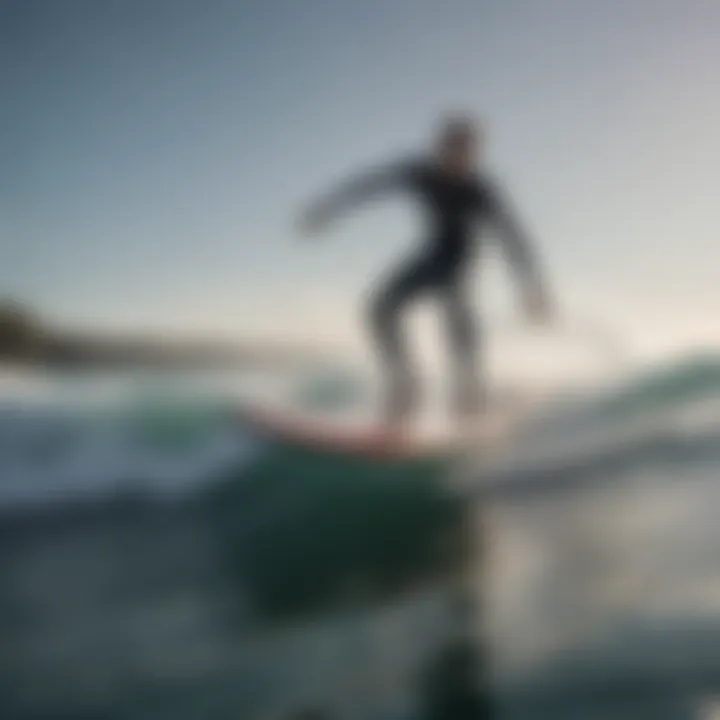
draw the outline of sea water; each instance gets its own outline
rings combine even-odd
[[[0,703],[7,718],[80,716],[109,717],[259,717],[262,709],[280,711],[330,695],[350,695],[358,670],[382,658],[384,671],[364,680],[360,694],[376,692],[381,674],[392,685],[393,667],[411,668],[442,631],[432,593],[368,618],[329,615],[324,622],[257,638],[250,621],[227,611],[229,591],[206,528],[193,516],[193,501],[225,471],[250,463],[263,449],[227,412],[259,391],[278,400],[298,399],[298,378],[257,375],[143,375],[52,376],[10,371],[3,375],[0,423],[1,593]],[[559,401],[532,416],[514,447],[492,467],[478,460],[478,493],[488,554],[478,574],[500,718],[713,718],[720,695],[720,456],[720,374],[706,363],[685,365],[570,404]],[[150,523],[94,509],[89,499],[134,497],[148,493],[168,505]],[[385,688],[389,706],[409,714],[413,699],[401,688]]]

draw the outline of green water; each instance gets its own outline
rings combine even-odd
[[[441,570],[444,562],[442,538],[454,526],[458,509],[443,482],[450,458],[444,457],[416,460],[378,460],[319,452],[279,445],[243,471],[242,483],[230,478],[213,492],[211,506],[216,525],[221,531],[226,559],[250,593],[256,610],[265,617],[290,616],[327,605],[355,581],[376,591],[409,581],[413,577]]]

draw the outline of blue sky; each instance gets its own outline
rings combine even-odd
[[[720,4],[713,0],[261,0],[0,0],[0,291],[29,301],[58,321],[117,327],[166,328],[176,331],[345,339],[358,337],[358,304],[378,273],[408,247],[418,231],[408,205],[392,201],[347,219],[326,239],[311,246],[293,236],[292,218],[301,204],[343,174],[426,143],[439,113],[457,108],[474,112],[489,124],[492,166],[501,174],[536,237],[567,315],[600,318],[649,352],[720,342],[720,295],[716,172],[720,164],[720,45]],[[481,295],[488,306],[507,312],[511,290],[499,265],[486,271]]]

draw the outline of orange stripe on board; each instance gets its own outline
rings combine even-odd
[[[448,449],[446,444],[412,439],[402,432],[369,426],[364,428],[346,428],[339,424],[296,416],[267,409],[253,408],[254,409],[239,411],[237,419],[248,427],[277,441],[332,453],[377,458],[411,459],[429,455],[441,448]]]

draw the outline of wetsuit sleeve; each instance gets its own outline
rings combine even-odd
[[[493,228],[516,278],[526,286],[539,283],[541,279],[541,273],[537,257],[518,218],[507,197],[495,185],[482,187],[482,203],[485,213]]]
[[[315,218],[324,222],[358,205],[381,196],[390,191],[411,186],[416,178],[418,171],[417,165],[411,161],[402,161],[364,172],[341,183],[332,191],[322,197],[312,205],[311,210]]]

